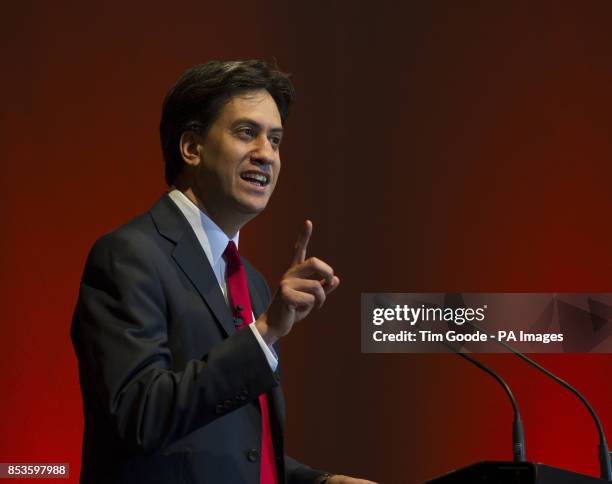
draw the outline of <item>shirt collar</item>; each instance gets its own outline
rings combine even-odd
[[[237,248],[239,239],[239,231],[231,240],[222,230],[206,213],[197,206],[183,193],[177,189],[172,189],[168,194],[185,216],[196,234],[212,266],[216,266],[223,254],[230,240],[234,241]]]

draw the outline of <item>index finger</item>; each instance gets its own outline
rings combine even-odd
[[[295,265],[305,261],[307,248],[312,232],[313,226],[311,220],[305,220],[297,241],[294,247],[294,255],[292,261],[292,265]]]

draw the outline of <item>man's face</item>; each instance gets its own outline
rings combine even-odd
[[[212,218],[223,228],[236,225],[241,226],[264,209],[275,187],[280,169],[280,155],[279,151],[282,134],[281,118],[276,103],[266,90],[254,90],[235,96],[223,107],[216,120],[211,126],[199,145],[199,163],[196,167],[196,195]]]

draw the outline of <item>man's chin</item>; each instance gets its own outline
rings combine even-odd
[[[267,200],[263,201],[258,201],[257,203],[251,202],[242,201],[238,203],[238,210],[244,215],[248,216],[253,217],[264,211],[267,205]]]

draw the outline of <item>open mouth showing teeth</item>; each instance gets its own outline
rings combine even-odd
[[[244,172],[239,176],[244,180],[248,182],[257,186],[263,187],[269,184],[270,179],[269,175],[258,172]]]

